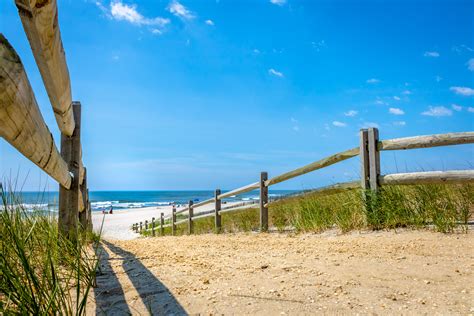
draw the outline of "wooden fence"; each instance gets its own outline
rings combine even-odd
[[[15,0],[21,20],[48,95],[61,135],[61,145],[59,153],[51,133],[42,116],[33,91],[19,56],[4,36],[0,32],[0,135],[21,153],[59,183],[59,215],[58,220],[61,233],[69,237],[75,237],[78,225],[92,230],[91,211],[87,186],[87,173],[82,162],[82,150],[80,137],[81,123],[81,103],[72,101],[70,79],[60,33],[56,0],[45,1],[31,0]]]
[[[268,196],[268,188],[273,185],[343,161],[359,155],[361,180],[336,184],[311,191],[320,194],[329,194],[347,190],[360,189],[364,192],[372,191],[376,192],[380,186],[389,185],[400,185],[438,183],[457,183],[474,182],[474,170],[416,172],[381,175],[380,170],[380,151],[424,148],[474,143],[474,132],[468,132],[441,134],[393,139],[380,141],[377,127],[360,130],[360,141],[359,146],[330,156],[304,166],[269,179],[266,172],[261,172],[259,181],[224,193],[220,189],[216,189],[213,198],[195,204],[190,200],[188,206],[178,210],[173,206],[171,216],[165,217],[161,212],[158,226],[153,217],[150,226],[148,221],[133,224],[132,229],[137,232],[150,231],[154,237],[159,226],[160,235],[164,235],[164,228],[171,227],[172,234],[176,234],[176,225],[188,223],[188,233],[193,234],[193,221],[208,217],[215,217],[215,230],[218,234],[222,228],[222,214],[241,210],[242,206],[229,208],[224,210],[221,205],[223,199],[258,189],[260,193],[259,198],[260,231],[264,232],[268,230],[268,207],[270,203]],[[194,211],[198,208],[211,203],[215,204],[213,210],[199,213]],[[177,222],[177,214],[187,213],[187,217]],[[171,222],[165,225],[165,220]]]

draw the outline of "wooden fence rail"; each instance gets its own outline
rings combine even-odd
[[[433,147],[474,143],[474,132],[452,133],[421,136],[393,139],[379,141],[377,128],[360,130],[360,146],[330,156],[307,165],[272,178],[268,180],[266,172],[261,172],[260,181],[223,193],[217,188],[214,197],[195,204],[189,203],[187,207],[178,211],[173,210],[172,215],[165,218],[161,212],[161,235],[163,235],[163,228],[172,227],[172,234],[176,235],[176,226],[181,224],[188,223],[188,233],[193,234],[193,221],[210,217],[215,217],[215,229],[217,233],[221,232],[221,217],[224,214],[239,211],[246,205],[239,205],[222,209],[221,200],[234,196],[259,189],[260,193],[259,203],[260,215],[260,232],[268,231],[268,206],[273,202],[268,200],[268,187],[293,178],[328,166],[356,156],[360,156],[361,170],[361,180],[335,184],[302,193],[326,195],[357,189],[377,191],[380,186],[387,185],[397,185],[443,183],[464,183],[474,182],[474,170],[436,171],[390,174],[380,175],[380,150],[398,150]],[[209,211],[195,212],[196,208],[213,203],[215,208]],[[188,216],[177,221],[176,214],[181,214],[188,211]],[[164,224],[165,219],[171,222],[168,224]],[[132,226],[137,227],[138,223]]]
[[[59,212],[58,221],[61,234],[75,238],[79,221],[84,230],[92,230],[91,211],[85,170],[82,160],[82,148],[80,138],[80,122],[81,106],[79,102],[72,102],[70,78],[60,32],[56,0],[15,0],[22,23],[53,109],[56,121],[61,133],[61,154],[59,153],[49,129],[43,119],[20,58],[4,36],[0,33],[0,135],[23,155],[38,166],[60,184],[59,191]]]
[[[67,165],[61,156],[55,144],[51,133],[42,116],[27,76],[20,58],[4,36],[0,33],[0,135],[27,158],[43,170],[65,188],[70,189],[72,178]]]

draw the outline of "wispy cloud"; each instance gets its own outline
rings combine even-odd
[[[474,94],[474,89],[467,87],[463,87],[453,86],[455,87],[450,87],[450,90],[459,95],[468,96],[473,96]]]
[[[211,20],[209,19],[205,21],[205,24],[212,26],[214,26],[214,22]]]
[[[434,51],[426,51],[424,54],[425,57],[438,57],[441,55],[438,52]]]
[[[462,110],[463,107],[459,105],[455,104],[452,104],[451,106],[453,110],[458,111],[458,112]]]
[[[452,111],[449,109],[443,106],[430,106],[428,110],[424,112],[420,113],[423,115],[428,116],[438,117],[445,116],[450,116],[452,115]]]
[[[473,113],[474,113],[474,107],[469,107],[467,108],[468,112]]]
[[[396,126],[405,126],[406,124],[406,122],[404,121],[397,121],[393,122],[393,125]]]
[[[460,45],[452,47],[452,50],[458,53],[461,53],[465,51],[470,52],[474,52],[474,49],[470,47],[463,44],[461,45]]]
[[[123,3],[119,0],[110,2],[110,7],[104,6],[101,1],[96,1],[95,4],[103,13],[107,18],[114,20],[127,22],[137,26],[150,26],[150,31],[154,34],[161,34],[163,31],[165,26],[170,23],[169,19],[160,17],[156,17],[152,18],[146,17],[139,13],[135,4],[129,5]]]
[[[354,110],[350,110],[344,113],[344,115],[348,117],[353,117],[357,115],[358,113],[358,111]]]
[[[311,42],[311,44],[312,46],[315,51],[319,52],[323,49],[327,47],[326,42],[325,44],[325,40],[320,40],[322,41],[316,42],[315,41]]]
[[[380,80],[375,78],[370,78],[372,79],[368,79],[366,82],[370,84],[375,84],[380,82]]]
[[[389,113],[395,115],[404,115],[405,113],[402,109],[398,108],[389,108]]]
[[[413,93],[409,90],[405,90],[401,92],[403,93],[401,94],[406,95],[410,95]]]
[[[284,74],[283,73],[276,70],[272,68],[271,67],[268,71],[269,74],[277,77],[283,78],[284,76]]]
[[[126,21],[139,26],[144,25],[148,25],[153,26],[162,27],[169,23],[169,19],[164,18],[160,17],[150,18],[145,17],[137,11],[137,5],[129,5],[125,4],[120,1],[114,1],[110,3],[110,14],[113,19],[122,21]]]
[[[253,49],[253,53],[256,54],[260,54],[261,53],[259,49]]]
[[[178,17],[184,20],[189,20],[194,19],[195,15],[183,5],[176,0],[173,0],[168,6],[168,11]]]
[[[285,0],[270,0],[270,4],[271,3],[275,5],[281,6],[285,5],[287,1]]]
[[[337,127],[346,127],[347,125],[348,124],[338,121],[333,121],[332,124]]]
[[[441,76],[437,75],[435,78],[436,82],[440,82],[443,78]]]
[[[474,58],[470,58],[472,59],[469,59],[468,63],[467,61],[468,70],[473,71],[474,71]]]
[[[393,96],[393,99],[399,101],[401,100],[401,98],[397,96]]]
[[[298,120],[292,117],[291,116],[290,120],[293,125],[292,129],[296,132],[298,132],[300,129],[298,124]]]

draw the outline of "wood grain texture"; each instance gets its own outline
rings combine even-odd
[[[59,128],[64,135],[71,136],[74,130],[75,123],[71,106],[72,104],[70,79],[60,32],[58,20],[57,0],[15,0],[24,29],[28,39],[54,111],[56,120]]]
[[[307,165],[272,178],[266,181],[265,184],[267,186],[273,185],[290,179],[299,176],[331,165],[358,155],[359,153],[359,146],[330,156],[317,161]]]
[[[268,173],[266,172],[261,172],[260,177],[260,183],[259,206],[259,211],[260,227],[260,231],[263,232],[267,232],[268,230],[268,205],[267,207],[268,201],[268,186],[265,185],[265,182],[268,178]]]
[[[19,57],[3,35],[4,34],[0,34],[0,135],[27,158],[43,170],[65,188],[70,188],[72,179],[66,163],[61,157],[50,132],[42,116],[30,84],[21,61]]]
[[[215,231],[216,233],[220,233],[222,229],[222,220],[221,216],[219,212],[221,210],[221,206],[222,204],[220,199],[219,198],[220,193],[221,195],[221,191],[220,189],[216,189],[215,191],[214,198],[214,206],[215,226]]]
[[[371,191],[377,191],[379,186],[378,179],[380,172],[380,153],[377,146],[379,138],[379,133],[377,128],[368,128],[368,141],[369,175],[369,183]]]
[[[59,228],[62,234],[73,238],[77,229],[77,223],[80,209],[82,204],[84,203],[80,189],[79,177],[80,173],[81,151],[81,104],[78,102],[73,102],[73,112],[76,123],[74,131],[71,137],[61,134],[61,157],[68,163],[68,168],[73,175],[70,188],[66,189],[60,186],[59,195],[59,207],[58,222]]]
[[[360,132],[360,145],[359,149],[360,165],[360,169],[361,179],[360,183],[363,190],[367,190],[368,189],[370,185],[369,180],[369,163],[368,140],[368,133],[367,129],[361,129]]]
[[[465,183],[474,182],[474,170],[458,170],[454,171],[437,171],[421,172],[405,173],[391,174],[379,176],[379,181],[381,185],[400,185],[421,184],[444,183]]]
[[[193,217],[194,213],[193,201],[191,199],[188,204],[189,213],[188,216],[188,234],[190,235],[194,233]]]
[[[379,150],[402,150],[419,148],[423,148],[443,146],[453,145],[466,144],[474,143],[474,132],[462,132],[458,133],[453,133],[439,134],[420,136],[393,139],[380,141],[378,145]]]

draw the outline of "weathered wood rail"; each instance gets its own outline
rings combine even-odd
[[[87,174],[82,161],[82,148],[80,139],[81,121],[81,103],[72,101],[71,84],[59,27],[57,4],[56,0],[15,0],[21,20],[50,101],[61,136],[61,147],[59,153],[52,135],[44,120],[20,58],[3,34],[0,33],[0,136],[41,169],[59,183],[59,212],[58,221],[61,234],[75,239],[79,223],[84,230],[92,230],[91,212],[87,182]]]
[[[218,234],[222,229],[221,216],[227,213],[241,211],[244,205],[233,206],[226,208],[221,208],[221,201],[230,197],[256,190],[260,191],[260,200],[253,202],[259,204],[260,220],[260,231],[264,232],[268,230],[268,207],[271,203],[268,199],[268,188],[271,186],[357,156],[360,158],[361,176],[360,180],[335,184],[309,191],[313,194],[327,195],[344,191],[357,189],[377,191],[380,186],[391,185],[403,185],[441,183],[467,183],[474,182],[474,170],[433,171],[380,175],[380,151],[391,150],[403,150],[465,144],[474,144],[474,132],[449,133],[392,139],[379,141],[377,128],[361,129],[359,146],[330,156],[296,169],[268,179],[265,171],[261,173],[259,182],[255,182],[221,194],[221,189],[216,189],[214,197],[194,204],[191,200],[187,206],[179,210],[173,207],[173,211],[171,215],[165,218],[161,212],[160,229],[160,235],[164,235],[164,228],[172,227],[172,234],[176,234],[176,225],[188,223],[188,233],[193,234],[193,221],[211,217],[215,217],[215,230]],[[202,212],[196,212],[196,208],[214,203],[214,210]],[[135,223],[131,228],[137,232],[143,232],[142,224]],[[176,215],[187,212],[187,217],[176,221]],[[154,226],[145,230],[151,231],[153,236],[157,235]],[[165,220],[170,222],[165,225]]]

